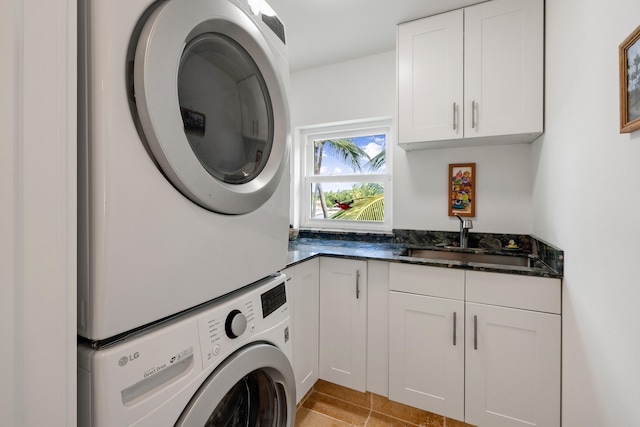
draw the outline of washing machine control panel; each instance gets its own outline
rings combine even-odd
[[[239,296],[232,296],[228,300],[213,304],[211,309],[205,311],[198,316],[198,321],[203,367],[206,368],[212,364],[217,363],[250,341],[254,340],[286,322],[288,327],[289,316],[283,275],[277,275],[255,285],[251,289],[238,291]]]

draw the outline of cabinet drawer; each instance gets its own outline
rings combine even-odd
[[[559,314],[561,313],[561,279],[555,279],[473,271],[466,271],[466,301],[530,310]]]
[[[391,263],[389,272],[390,290],[399,291],[423,295],[462,300],[464,300],[464,291],[465,271],[445,268],[411,264]]]

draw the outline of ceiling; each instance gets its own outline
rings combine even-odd
[[[290,66],[293,72],[388,51],[395,50],[396,24],[405,22],[478,3],[484,0],[266,0],[286,26]]]

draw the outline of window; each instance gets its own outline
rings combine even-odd
[[[392,143],[391,119],[374,119],[363,121],[357,121],[308,127],[298,129],[298,146],[300,150],[300,181],[299,197],[300,226],[307,228],[322,228],[326,229],[386,231],[391,230],[391,152]]]

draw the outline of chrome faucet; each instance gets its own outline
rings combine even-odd
[[[467,248],[469,239],[469,229],[473,228],[472,220],[468,219],[463,220],[459,215],[455,215],[460,221],[460,245],[459,243],[460,248]]]

